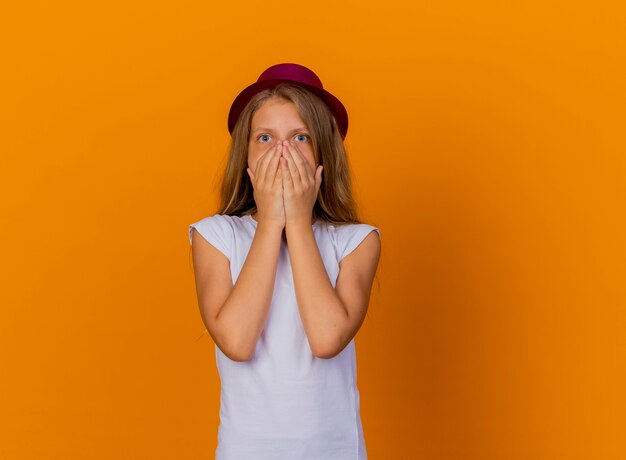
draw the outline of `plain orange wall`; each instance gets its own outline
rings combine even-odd
[[[212,459],[218,423],[219,389],[213,342],[204,334],[196,300],[186,226],[216,211],[216,184],[228,142],[226,114],[233,98],[269,65],[296,61],[312,68],[349,109],[350,127],[346,141],[363,219],[381,228],[383,255],[367,319],[357,337],[358,377],[366,442],[370,459],[626,459],[626,267],[625,16],[619,2],[523,1],[375,2],[350,1],[284,2],[44,2],[5,0],[0,10],[0,154],[2,282],[0,293],[0,459]]]

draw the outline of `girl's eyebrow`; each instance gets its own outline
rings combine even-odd
[[[269,128],[264,128],[260,127],[262,128],[257,128],[252,131],[252,132],[263,131],[269,132],[273,132],[273,130]],[[299,131],[307,131],[309,130],[305,127],[298,127],[300,128],[296,128],[290,131],[290,133],[293,133]]]

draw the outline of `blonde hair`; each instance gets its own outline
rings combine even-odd
[[[361,223],[357,216],[357,207],[353,198],[348,160],[343,141],[335,119],[326,105],[319,97],[299,86],[283,83],[260,92],[253,97],[241,113],[233,130],[227,163],[221,185],[219,214],[240,216],[256,213],[256,206],[253,195],[253,186],[247,173],[248,149],[252,118],[256,110],[270,98],[277,97],[294,103],[310,133],[316,161],[323,166],[323,176],[318,195],[312,214],[313,220],[319,219],[333,224],[350,223]]]

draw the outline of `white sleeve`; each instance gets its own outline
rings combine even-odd
[[[192,230],[195,229],[204,239],[221,252],[230,260],[231,258],[230,244],[232,240],[229,235],[233,232],[225,216],[217,214],[206,218],[205,218],[197,222],[190,224],[188,228],[190,245],[192,242]]]
[[[376,227],[366,224],[353,224],[351,225],[345,225],[337,227],[336,234],[337,237],[338,261],[340,261],[357,248],[360,244],[372,231],[376,231],[380,235],[380,230]]]

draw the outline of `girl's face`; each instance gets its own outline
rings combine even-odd
[[[248,147],[248,165],[252,171],[256,173],[256,167],[259,157],[266,152],[279,141],[288,140],[293,142],[295,146],[309,163],[314,171],[317,166],[313,150],[311,135],[305,124],[301,118],[294,103],[278,97],[272,97],[264,102],[254,113],[251,122],[251,129]]]

